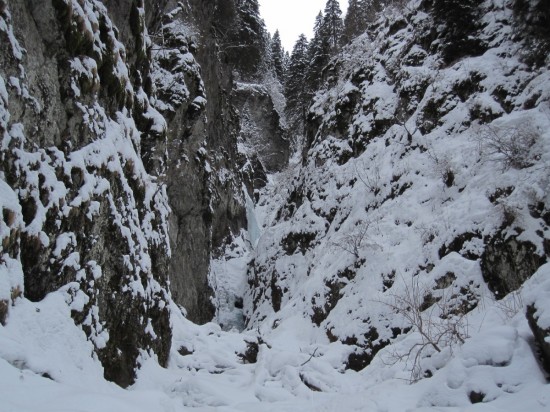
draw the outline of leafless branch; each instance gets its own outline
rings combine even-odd
[[[315,348],[314,352],[311,355],[308,360],[307,360],[299,366],[304,366],[306,364],[311,361],[311,360],[315,355],[318,349],[319,348]]]
[[[514,127],[500,127],[492,125],[487,125],[482,128],[476,139],[479,145],[479,149],[482,160],[485,159],[502,162],[504,169],[514,168],[515,169],[523,169],[532,166],[540,155],[532,153],[532,149],[540,138],[540,132],[530,125],[524,124]]]
[[[404,353],[393,352],[390,357],[392,365],[403,360],[408,361],[412,358],[411,382],[416,381],[421,378],[421,369],[420,361],[424,352],[429,348],[439,353],[445,348],[453,349],[454,345],[463,344],[468,335],[467,326],[466,313],[455,306],[450,304],[450,300],[443,294],[437,298],[433,297],[431,291],[419,281],[418,276],[414,276],[409,284],[405,282],[404,289],[400,294],[394,293],[390,294],[391,301],[381,301],[394,312],[403,317],[407,324],[420,335],[420,342],[416,342]]]

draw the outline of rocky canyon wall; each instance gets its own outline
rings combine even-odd
[[[94,345],[105,370],[105,377],[125,387],[133,382],[140,355],[156,356],[161,365],[167,364],[171,342],[168,302],[172,299],[184,308],[191,321],[207,322],[213,317],[212,291],[208,283],[209,263],[213,252],[247,225],[242,186],[251,187],[249,170],[241,170],[249,159],[238,148],[241,124],[234,102],[235,72],[257,81],[256,58],[244,64],[240,55],[229,56],[224,51],[224,40],[239,33],[224,33],[225,27],[233,27],[244,18],[239,12],[240,2],[222,1],[209,2],[60,0],[44,1],[0,1],[0,114],[2,209],[0,266],[9,275],[0,288],[0,321],[9,322],[9,307],[22,295],[35,302],[43,299],[52,291],[63,290],[76,324],[80,325]]]

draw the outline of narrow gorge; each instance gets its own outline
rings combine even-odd
[[[327,411],[548,410],[550,399],[550,8],[547,0],[350,0],[346,16],[337,14],[339,25],[329,26],[339,2],[329,0],[317,19],[313,39],[299,38],[291,54],[284,52],[265,26],[257,0],[0,0],[0,395],[1,411]]]

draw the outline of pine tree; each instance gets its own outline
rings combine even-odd
[[[338,0],[327,0],[324,11],[323,28],[324,36],[326,36],[330,49],[330,54],[335,55],[339,49],[343,30],[343,22],[341,17],[342,13]]]
[[[283,61],[284,73],[285,74],[284,79],[286,79],[286,74],[288,73],[288,69],[290,64],[290,54],[288,51],[284,50],[284,57]]]
[[[441,36],[443,40],[441,50],[443,58],[447,63],[467,55],[473,55],[481,53],[485,50],[478,37],[473,35],[476,31],[478,27],[478,19],[477,19],[479,3],[477,0],[434,0],[433,5],[433,11],[436,22],[442,27]]]
[[[374,22],[378,13],[389,3],[389,1],[379,0],[358,0],[359,11],[360,17],[360,33],[365,31],[369,23]]]
[[[235,26],[230,29],[229,34],[225,39],[227,43],[223,48],[229,60],[241,74],[246,78],[252,78],[258,76],[264,70],[266,70],[269,63],[269,57],[267,53],[269,51],[268,34],[264,22],[260,17],[258,0],[235,0],[236,11],[237,17]]]
[[[324,26],[325,22],[325,19],[321,11],[316,18],[314,29],[314,35],[308,49],[308,55],[309,63],[305,79],[306,81],[308,98],[312,96],[319,86],[323,68],[324,68],[329,61],[331,56],[330,52],[331,48],[328,37]]]
[[[361,29],[361,15],[359,5],[359,0],[349,0],[348,4],[348,8],[344,20],[343,43],[348,43],[359,34]]]
[[[305,35],[301,34],[294,46],[290,59],[285,84],[285,94],[287,101],[286,111],[290,119],[303,119],[305,116],[305,111],[307,103],[305,78],[308,67],[308,41]]]
[[[340,46],[343,32],[343,23],[341,17],[341,11],[337,0],[328,0],[325,7],[325,15],[321,12],[317,15],[314,27],[314,35],[308,50],[309,65],[306,75],[306,96],[309,100],[318,88],[321,82],[323,68],[328,64],[331,57],[335,55],[338,51]]]
[[[240,31],[250,31],[254,33],[258,33],[263,29],[264,23],[260,17],[259,10],[259,5],[258,0],[237,0],[236,3],[240,18]]]
[[[283,81],[285,68],[284,67],[284,51],[281,42],[280,35],[278,30],[276,30],[271,41],[271,54],[272,62],[276,76],[281,82]]]

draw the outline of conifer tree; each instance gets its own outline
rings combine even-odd
[[[332,55],[336,54],[339,48],[343,30],[342,12],[338,0],[328,0],[325,6],[323,24],[323,31],[330,48],[330,54]]]
[[[360,17],[361,22],[360,33],[365,31],[369,23],[376,21],[376,15],[383,9],[385,5],[388,5],[389,1],[379,0],[358,0],[358,2]]]
[[[267,67],[269,58],[267,52],[269,51],[268,34],[264,22],[260,17],[258,0],[235,0],[235,9],[237,18],[235,26],[229,29],[228,35],[225,39],[224,51],[228,57],[229,60],[242,75],[246,78],[256,77]]]
[[[256,32],[257,32],[259,27],[264,25],[261,20],[259,12],[259,5],[258,0],[236,0],[237,8],[241,17],[241,21],[245,24],[240,28],[245,29],[249,28]]]
[[[348,7],[344,21],[343,42],[344,44],[349,42],[359,35],[365,32],[369,23],[374,21],[378,12],[382,9],[382,5],[381,0],[349,0]]]
[[[287,74],[290,62],[290,54],[288,51],[284,50],[284,57],[283,61],[284,73],[284,80],[286,80],[286,74]]]
[[[316,18],[314,29],[314,35],[312,40],[309,45],[308,54],[309,63],[305,80],[306,80],[308,99],[312,96],[319,85],[323,68],[325,67],[331,57],[329,39],[326,34],[325,25],[325,19],[321,11],[320,11]]]
[[[443,27],[441,34],[443,40],[441,49],[443,58],[447,63],[464,56],[479,53],[483,50],[481,43],[477,36],[473,36],[478,26],[478,21],[477,16],[479,4],[478,0],[434,0],[433,5],[433,11],[436,22]]]
[[[349,0],[348,4],[348,8],[344,20],[343,43],[347,43],[359,34],[360,34],[362,25],[361,12],[359,5],[360,0]]]
[[[285,68],[284,67],[284,51],[281,42],[280,35],[278,30],[276,30],[271,41],[271,58],[275,73],[279,81],[283,82]]]
[[[295,44],[290,59],[285,84],[285,94],[287,101],[286,111],[290,119],[303,119],[305,115],[305,107],[307,102],[305,78],[308,67],[308,41],[305,35],[301,34]]]

